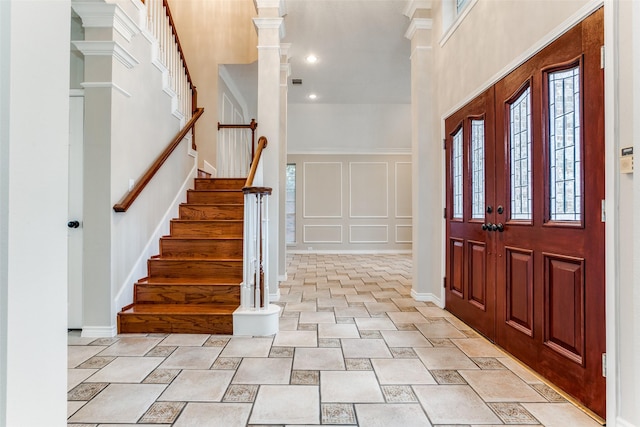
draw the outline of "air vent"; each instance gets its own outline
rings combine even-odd
[[[295,79],[295,78],[291,80],[293,85],[301,85],[302,83],[302,79]]]

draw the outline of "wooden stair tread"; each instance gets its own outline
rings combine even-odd
[[[153,277],[146,277],[148,278],[143,278],[137,281],[138,284],[161,285],[177,285],[175,286],[184,285],[186,286],[191,285],[196,285],[203,286],[207,285],[214,286],[240,286],[242,279],[239,281],[230,280],[230,278],[226,277],[195,278],[184,278],[162,277],[155,278]]]
[[[140,303],[124,308],[121,312],[121,314],[164,314],[170,315],[183,314],[201,314],[224,315],[232,314],[240,305],[227,305],[205,304],[168,304],[146,303]]]
[[[167,235],[162,237],[162,239],[167,240],[194,240],[198,241],[213,240],[238,240],[242,241],[244,237],[240,236],[227,237],[221,236],[177,236]]]

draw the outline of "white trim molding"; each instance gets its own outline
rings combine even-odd
[[[429,10],[432,9],[432,0],[409,0],[405,9],[403,13],[406,16],[411,19],[415,14],[415,12],[419,9]]]
[[[118,4],[91,2],[72,2],[72,9],[79,15],[85,28],[112,28],[126,40],[131,41],[132,37],[141,32],[140,28],[127,14]]]
[[[116,59],[128,68],[130,69],[139,64],[138,60],[116,41],[72,41],[73,45],[85,56],[111,56]]]
[[[80,84],[84,89],[91,88],[107,88],[114,89],[118,92],[127,97],[131,97],[131,94],[124,89],[118,85],[112,82],[84,82]]]
[[[439,307],[444,309],[444,304],[441,298],[438,297],[432,293],[422,293],[416,292],[413,288],[411,291],[411,296],[414,300],[418,301],[427,302],[431,302],[435,304]]]
[[[117,335],[117,328],[116,324],[111,326],[83,326],[81,334],[81,337],[96,338],[109,338],[113,337]]]
[[[433,26],[433,20],[430,18],[413,18],[410,23],[408,28],[405,33],[404,37],[410,40],[414,37],[415,33],[419,30],[431,30]]]

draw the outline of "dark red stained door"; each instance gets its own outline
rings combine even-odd
[[[602,375],[602,356],[605,351],[605,325],[604,226],[601,209],[604,192],[604,75],[600,65],[603,40],[603,13],[600,9],[511,73],[495,85],[495,164],[485,175],[493,175],[494,192],[487,186],[485,199],[492,204],[493,213],[486,216],[484,221],[500,225],[497,230],[483,233],[480,224],[454,218],[448,211],[447,242],[447,307],[505,349],[580,401],[600,416],[605,417],[605,380]],[[488,323],[475,321],[469,309],[455,299],[456,295],[468,292],[470,284],[477,283],[476,274],[483,275],[482,281],[495,283],[495,334],[491,335]],[[447,144],[448,190],[447,209],[454,198],[452,149]],[[486,265],[480,268],[474,258],[478,246],[486,247]],[[450,123],[466,120],[456,116]]]
[[[447,194],[447,250],[446,305],[448,309],[491,340],[495,338],[495,308],[496,304],[495,287],[495,241],[491,237],[485,225],[495,222],[494,145],[494,90],[491,88],[446,120],[447,176],[449,190]]]

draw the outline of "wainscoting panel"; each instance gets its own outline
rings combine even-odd
[[[412,171],[410,162],[395,162],[395,218],[412,218]]]
[[[395,243],[412,243],[412,225],[396,225],[396,234]]]
[[[384,225],[350,225],[350,243],[388,243],[388,226]]]
[[[304,225],[304,235],[303,237],[304,243],[342,243],[342,225]]]
[[[303,214],[304,218],[342,218],[342,162],[304,162],[303,167],[303,197],[304,209]]]
[[[349,165],[350,189],[349,187],[350,201],[350,218],[384,218],[388,217],[389,204],[388,169],[388,163],[384,162],[351,162]]]

